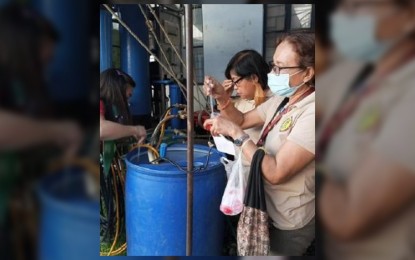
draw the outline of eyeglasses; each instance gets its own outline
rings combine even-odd
[[[234,82],[231,78],[232,83],[232,87],[238,86],[237,85],[243,78],[244,80],[244,77],[240,77],[240,78],[235,81]]]
[[[289,69],[300,68],[304,68],[304,66],[293,66],[281,67],[276,65],[272,62],[269,62],[270,68],[271,68],[271,72],[276,73],[274,74],[279,75],[281,71],[282,70]]]

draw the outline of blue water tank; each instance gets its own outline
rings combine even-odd
[[[39,259],[44,260],[60,260],[83,259],[99,259],[99,201],[92,199],[88,195],[85,179],[85,173],[79,169],[72,169],[69,171],[51,174],[42,180],[38,188],[38,192],[41,209],[40,223],[39,254]]]
[[[72,1],[66,0],[62,1],[40,0],[32,0],[31,5],[49,20],[58,31],[60,39],[56,47],[56,52],[52,62],[48,67],[47,72],[48,85],[51,98],[54,101],[68,101],[88,98],[90,87],[89,79],[90,77],[89,70],[90,72],[89,51],[90,47],[89,38],[89,31],[90,25],[89,20],[90,16],[89,7],[85,2],[80,0]]]
[[[125,28],[120,25],[120,49],[121,69],[132,77],[136,84],[130,101],[131,106],[130,111],[133,116],[142,115],[151,115],[151,90],[150,83],[149,60],[149,54]],[[149,33],[143,16],[138,6],[134,5],[121,4],[117,5],[121,18],[130,28],[144,43],[147,47],[149,42]]]
[[[101,6],[100,13],[100,72],[102,72],[106,70],[107,69],[112,67],[112,30],[113,32],[112,24],[112,20],[111,13],[108,12],[110,11],[105,10]]]
[[[40,260],[97,260],[102,259],[100,256],[100,226],[99,201],[91,198],[88,194],[85,179],[85,173],[80,169],[73,169],[67,171],[63,171],[49,174],[38,185],[37,192],[41,208],[40,221],[40,226],[38,250]],[[165,258],[146,258],[140,257],[140,260],[162,260]],[[110,259],[126,259],[122,256],[117,256]]]
[[[148,158],[146,150],[142,149],[139,155],[135,149],[126,155],[127,170],[125,194],[126,216],[127,256],[182,256],[186,254],[186,190],[187,177],[185,172],[181,171],[175,166],[168,162],[157,164],[150,164]],[[224,215],[220,212],[219,208],[226,182],[226,174],[223,166],[220,162],[221,154],[213,148],[210,152],[207,146],[195,145],[194,150],[194,167],[199,168],[205,166],[209,155],[209,160],[206,168],[194,173],[193,230],[193,251],[192,255],[199,256],[221,255],[224,235]],[[179,144],[168,147],[166,157],[184,168],[187,164],[186,157],[187,149],[186,145]]]

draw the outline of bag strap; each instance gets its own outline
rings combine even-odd
[[[263,159],[265,155],[265,151],[260,148],[255,153],[252,160],[246,192],[244,200],[244,205],[249,207],[256,208],[264,212],[266,212],[265,194],[262,175],[262,169],[261,167]]]

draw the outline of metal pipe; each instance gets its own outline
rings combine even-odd
[[[164,5],[160,6],[159,4],[159,7],[166,9],[162,11],[166,11],[167,10],[173,13],[170,14],[177,16],[183,15],[183,11],[182,8],[178,8],[178,9],[173,8],[168,5]]]
[[[194,130],[193,113],[194,113],[193,102],[193,36],[193,19],[192,4],[186,4],[185,7],[186,29],[186,73],[187,83],[186,81],[187,89],[187,172],[187,207],[186,238],[186,255],[191,257],[192,253],[193,213],[193,177],[192,170],[193,172],[194,142],[193,134]]]

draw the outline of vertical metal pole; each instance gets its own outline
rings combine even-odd
[[[186,64],[187,92],[187,171],[187,203],[186,244],[186,255],[191,257],[192,253],[192,241],[193,219],[193,176],[192,172],[193,168],[194,147],[193,132],[194,130],[193,123],[194,125],[193,118],[194,111],[193,106],[193,73],[193,19],[192,4],[186,4],[185,7],[186,29]]]

